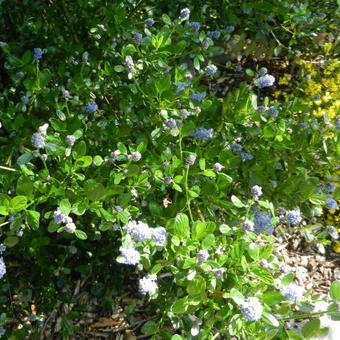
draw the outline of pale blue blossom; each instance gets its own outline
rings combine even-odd
[[[253,297],[252,297],[245,299],[241,304],[241,311],[246,320],[250,322],[260,320],[262,316],[263,308],[260,302],[257,298]]]

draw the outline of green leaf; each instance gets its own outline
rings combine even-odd
[[[68,199],[62,199],[59,203],[59,205],[60,209],[63,214],[69,215],[69,214],[71,210],[71,205]]]
[[[284,286],[286,286],[290,284],[294,279],[294,274],[291,272],[290,272],[284,276],[281,281],[281,284]]]
[[[158,331],[158,327],[156,323],[153,321],[148,321],[142,326],[141,331],[144,334],[150,334],[148,335],[154,334]]]
[[[126,69],[121,65],[117,65],[114,67],[114,71],[119,73],[124,71]]]
[[[95,156],[93,161],[96,166],[100,166],[104,161],[101,156],[97,155]]]
[[[178,300],[172,305],[171,310],[174,314],[180,314],[185,313],[188,307],[188,297],[185,297]]]
[[[86,152],[86,143],[84,141],[80,141],[74,148],[73,150],[73,154],[74,158],[78,158],[84,156],[85,156]]]
[[[87,239],[87,235],[86,233],[82,231],[77,229],[76,231],[75,229],[75,233],[76,237],[82,240],[86,240]]]
[[[166,14],[162,14],[162,19],[165,24],[169,25],[171,24],[171,20],[169,16]]]
[[[302,335],[306,338],[310,338],[317,334],[320,328],[320,320],[318,319],[314,319],[309,321],[301,328],[301,331]]]
[[[171,338],[171,340],[183,340],[183,337],[179,335],[175,334],[177,335],[173,335]]]
[[[197,296],[201,297],[205,295],[206,286],[206,282],[204,278],[200,276],[196,276],[194,279],[189,282],[187,287],[187,291],[190,296],[199,297]]]
[[[28,177],[23,177],[23,176],[18,179],[18,180],[16,188],[16,193],[19,195],[29,196],[32,195],[33,191],[33,184],[30,178]]]
[[[318,194],[313,194],[309,197],[309,201],[314,205],[323,205],[327,203],[327,199],[324,195]]]
[[[5,246],[10,248],[15,246],[19,241],[19,238],[15,236],[9,236],[5,238],[4,243]]]
[[[246,69],[245,72],[247,75],[252,77],[256,74],[250,69]]]
[[[262,298],[263,302],[270,306],[273,306],[280,303],[282,300],[283,299],[281,294],[279,292],[275,292],[271,291],[272,292],[267,292],[262,295]]]
[[[331,285],[329,293],[330,296],[334,302],[338,302],[340,299],[340,281],[334,281]]]
[[[105,195],[106,194],[106,190],[104,186],[100,183],[97,183],[93,184],[92,181],[90,185],[89,183],[85,189],[85,193],[88,198],[89,199],[93,201],[98,201],[102,199]]]
[[[193,239],[196,240],[201,240],[209,234],[213,233],[216,227],[216,224],[213,222],[196,222],[193,226]]]
[[[167,230],[168,230],[173,234],[178,236],[182,239],[185,240],[189,238],[190,237],[189,220],[187,215],[183,213],[178,213],[175,218],[172,219],[168,221],[167,226]]]
[[[249,244],[248,251],[249,254],[252,259],[257,260],[259,259],[260,249],[260,247],[254,243],[250,243],[252,244]]]
[[[79,158],[78,158],[75,163],[76,167],[87,167],[91,165],[92,161],[92,157],[90,156],[84,156]]]
[[[232,203],[237,207],[240,208],[244,207],[244,205],[240,199],[237,196],[233,195],[232,194],[231,199]]]
[[[202,244],[202,248],[205,249],[210,249],[215,243],[215,238],[214,234],[210,234],[208,235],[203,239]]]
[[[262,315],[262,318],[264,322],[270,325],[275,327],[279,327],[280,325],[279,321],[271,314],[270,314],[266,312],[265,311]]]
[[[240,304],[239,303],[244,301],[244,296],[241,292],[234,288],[233,287],[230,291],[229,295],[231,299],[233,299],[236,304]]]
[[[252,267],[252,272],[257,275],[258,279],[267,284],[272,285],[273,283],[273,277],[270,270],[269,270],[265,268],[258,267],[254,267],[253,269]]]
[[[20,165],[27,164],[33,157],[31,153],[25,153],[20,156],[19,156],[17,160],[17,164]]]
[[[14,211],[20,211],[26,208],[27,204],[27,198],[24,196],[17,196],[11,199],[11,209]]]
[[[30,227],[34,230],[37,230],[39,227],[40,213],[36,211],[31,210],[27,210],[27,222]]]
[[[286,332],[288,336],[289,340],[304,340],[304,338],[298,334],[292,331],[287,330]]]
[[[222,224],[219,228],[219,229],[222,234],[226,234],[230,232],[231,228],[227,225],[226,224]]]

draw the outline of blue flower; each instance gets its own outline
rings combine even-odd
[[[204,140],[207,140],[213,137],[213,132],[215,131],[211,128],[212,129],[206,129],[202,127],[199,128],[194,130],[190,133],[189,137],[192,137]]]
[[[256,185],[251,188],[251,192],[253,196],[254,199],[257,200],[258,200],[261,195],[262,197],[262,187],[257,185]]]
[[[73,146],[75,142],[76,139],[75,136],[71,135],[67,135],[65,139],[66,143],[70,146]]]
[[[204,93],[194,93],[191,98],[190,100],[193,101],[202,101],[205,95]]]
[[[190,22],[188,26],[190,30],[198,32],[201,26],[202,25],[198,22]]]
[[[245,152],[241,152],[240,155],[241,156],[243,161],[252,160],[254,157],[249,153]]]
[[[235,30],[235,27],[233,26],[228,26],[225,28],[226,32],[231,33]]]
[[[209,258],[210,257],[209,253],[205,248],[204,250],[200,250],[197,254],[197,256],[199,263],[201,263],[206,262]]]
[[[139,262],[141,257],[138,251],[133,248],[130,248],[120,247],[119,251],[120,249],[121,254],[124,258],[123,263],[130,265],[137,265]]]
[[[137,33],[134,34],[133,40],[136,45],[139,46],[141,43],[143,36],[142,34],[137,32]]]
[[[45,139],[43,135],[39,132],[35,133],[34,132],[31,138],[31,142],[33,146],[39,149],[45,147]]]
[[[123,228],[123,230],[129,234],[134,237],[135,240],[141,242],[145,242],[151,239],[152,235],[151,230],[147,224],[140,221],[129,221]]]
[[[1,280],[6,273],[6,266],[4,262],[2,257],[0,257],[0,278]]]
[[[234,70],[237,72],[241,72],[243,69],[244,68],[240,65],[236,65],[235,67],[234,65]]]
[[[179,17],[181,21],[183,21],[189,19],[191,11],[190,13],[190,10],[187,8],[183,8],[185,9],[182,9],[180,13],[180,17]]]
[[[218,39],[221,35],[221,31],[217,30],[213,31],[212,31],[207,34],[212,38]]]
[[[163,246],[165,243],[168,237],[168,234],[165,228],[163,227],[158,227],[153,229],[152,230],[152,239],[156,245],[157,246]]]
[[[327,192],[334,192],[336,190],[336,186],[337,187],[335,183],[331,182],[327,183],[326,183],[323,188],[325,188],[323,189]]]
[[[86,103],[85,112],[89,113],[93,113],[93,112],[97,111],[98,107],[99,106],[95,103],[97,102],[92,101],[90,102],[88,102]]]
[[[334,200],[330,194],[327,194],[326,196],[327,198],[327,202],[325,207],[329,210],[336,210],[338,206],[337,201]]]
[[[266,234],[272,234],[274,230],[274,226],[271,225],[271,223],[272,215],[268,212],[263,212],[255,210],[254,215],[254,232],[256,233],[260,233],[262,232]]]
[[[242,151],[243,147],[243,146],[237,143],[234,143],[230,145],[230,149],[234,152],[236,153],[240,153]]]
[[[28,96],[22,96],[21,99],[22,103],[26,105],[29,103],[29,99]]]
[[[256,321],[260,319],[262,315],[263,308],[260,302],[257,298],[253,297],[251,297],[244,300],[241,304],[241,311],[246,320],[250,322],[252,321]]]
[[[262,76],[266,75],[268,73],[268,69],[265,67],[261,67],[259,71]]]
[[[186,83],[174,83],[176,82],[172,83],[177,87],[176,94],[179,94],[185,90],[185,88],[189,87],[190,85]]]
[[[295,284],[292,283],[282,289],[282,292],[284,297],[286,301],[298,302],[303,300],[304,291],[302,287],[298,286]]]
[[[271,75],[267,74],[255,79],[254,82],[255,85],[260,88],[269,87],[273,85],[275,81],[275,77]]]
[[[287,223],[291,225],[295,225],[301,222],[302,220],[302,219],[299,208],[294,210],[286,211],[286,215]]]
[[[6,251],[6,246],[2,244],[0,244],[0,254]]]
[[[305,129],[310,125],[307,123],[301,123],[298,125],[300,129]]]
[[[145,20],[145,25],[150,27],[154,25],[154,21],[155,22],[153,18],[149,18]]]
[[[269,108],[266,106],[258,106],[256,110],[257,113],[262,114],[266,112]]]
[[[36,59],[41,59],[43,55],[46,52],[40,48],[34,48],[34,54],[33,58]]]
[[[214,75],[217,71],[218,69],[215,65],[211,64],[212,65],[208,65],[205,69],[205,72],[210,76]]]

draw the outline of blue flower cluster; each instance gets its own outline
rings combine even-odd
[[[209,65],[205,68],[205,72],[210,76],[214,75],[218,70],[218,69],[215,65],[211,64],[213,65]]]
[[[262,315],[263,309],[262,305],[258,299],[254,297],[250,297],[245,300],[241,303],[241,311],[246,320],[250,322],[260,320]]]
[[[328,194],[326,196],[327,198],[327,202],[325,207],[329,210],[336,210],[338,206],[338,204],[336,200],[334,200],[330,194]]]
[[[286,211],[286,215],[287,223],[291,225],[295,225],[301,222],[302,220],[301,214],[299,209],[295,209],[295,210]]]
[[[284,295],[285,300],[295,302],[295,303],[303,300],[304,290],[302,287],[298,286],[295,284],[292,283],[282,289],[283,297]]]
[[[92,101],[90,102],[88,102],[86,103],[85,112],[89,113],[93,113],[93,112],[97,111],[98,107],[99,106],[95,103],[97,102]]]
[[[211,129],[206,129],[202,127],[199,128],[194,130],[190,133],[189,137],[193,137],[198,139],[207,140],[212,138],[213,136],[214,131],[211,127]]]
[[[31,138],[31,141],[32,145],[38,149],[44,148],[45,146],[45,138],[40,132],[36,132],[35,134],[34,132]]]
[[[34,53],[33,58],[37,60],[37,59],[41,59],[43,55],[46,52],[43,49],[39,48],[34,48]]]
[[[198,22],[190,22],[188,26],[189,30],[190,30],[198,32],[201,26],[202,25]]]
[[[181,21],[183,21],[189,19],[191,11],[190,13],[190,10],[187,8],[185,8],[181,10],[180,15],[179,17]]]
[[[176,94],[179,94],[185,90],[185,88],[190,87],[190,84],[184,83],[175,83],[174,81],[173,85],[175,85],[177,87],[176,92]]]
[[[150,27],[154,25],[154,21],[155,22],[153,18],[149,18],[145,20],[145,25]]]
[[[250,154],[246,152],[241,152],[240,155],[241,156],[243,161],[252,160],[254,157]]]
[[[205,93],[194,93],[190,99],[192,101],[202,101],[205,95]]]
[[[254,213],[254,232],[257,233],[272,234],[274,230],[274,226],[271,225],[271,221],[272,217],[271,213],[267,212],[264,212],[255,210]]]
[[[271,75],[267,74],[255,79],[254,82],[255,85],[260,88],[269,87],[273,85],[275,81],[275,77]]]
[[[212,38],[216,39],[220,38],[221,34],[221,31],[217,30],[209,32],[208,31],[208,35]]]

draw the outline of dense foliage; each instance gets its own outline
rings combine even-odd
[[[0,105],[0,242],[0,304],[3,309],[0,320],[0,332],[10,339],[36,338],[48,314],[62,302],[72,303],[73,296],[65,287],[78,278],[91,281],[91,293],[102,307],[110,310],[116,297],[131,283],[135,299],[151,299],[148,312],[158,317],[143,325],[142,332],[154,339],[209,339],[237,337],[241,339],[303,339],[326,331],[312,318],[300,335],[285,327],[287,320],[312,316],[312,303],[320,300],[319,296],[294,284],[294,275],[281,271],[283,259],[275,249],[276,236],[298,229],[308,242],[314,242],[322,251],[338,238],[336,222],[331,225],[324,221],[323,215],[337,216],[340,193],[338,185],[340,63],[336,53],[338,46],[336,20],[339,11],[335,2],[325,2],[325,14],[313,3],[287,1],[147,1],[62,1],[0,1],[2,27]],[[335,281],[331,288],[327,313],[339,320],[340,284]],[[67,339],[80,331],[71,321],[80,315],[64,313],[61,337]],[[218,85],[225,76],[233,80],[225,90]],[[31,304],[37,304],[38,310],[32,313]],[[28,323],[20,320],[31,313]]]

